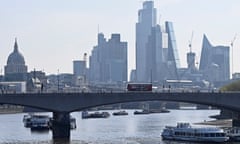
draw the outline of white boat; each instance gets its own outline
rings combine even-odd
[[[229,138],[229,141],[240,141],[240,127],[230,127],[232,128],[228,128],[224,130]]]
[[[202,142],[224,142],[229,140],[229,138],[223,130],[223,129],[218,128],[214,127],[210,127],[194,128],[188,123],[178,123],[176,127],[170,126],[166,126],[161,135],[163,140],[181,140],[185,141]]]

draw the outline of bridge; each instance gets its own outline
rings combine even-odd
[[[173,93],[169,92],[163,93],[141,92],[127,92],[125,93],[33,93],[11,94],[0,94],[0,104],[8,104],[26,106],[45,110],[53,113],[53,138],[70,138],[70,113],[76,111],[80,111],[88,108],[112,104],[132,102],[145,101],[171,101],[192,103],[199,104],[214,106],[219,108],[223,108],[235,111],[240,113],[240,92],[232,93],[200,93],[202,92],[194,93]]]

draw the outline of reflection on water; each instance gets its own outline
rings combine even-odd
[[[184,142],[166,141],[162,141],[160,135],[163,129],[166,125],[170,125],[175,126],[177,122],[187,122],[194,123],[201,122],[205,120],[210,120],[209,115],[215,115],[220,112],[217,110],[173,110],[169,113],[154,114],[146,115],[133,115],[134,110],[128,110],[129,115],[125,116],[111,116],[106,119],[81,119],[81,112],[75,112],[71,114],[76,118],[77,125],[77,129],[71,131],[71,141],[60,139],[56,140],[52,140],[52,131],[36,132],[24,127],[22,122],[23,114],[0,115],[0,144],[194,144],[192,143]],[[47,114],[51,116],[51,113],[43,113]],[[115,111],[109,111],[111,113]]]

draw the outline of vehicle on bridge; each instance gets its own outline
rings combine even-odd
[[[127,86],[127,91],[152,91],[152,84],[150,83],[128,83]]]

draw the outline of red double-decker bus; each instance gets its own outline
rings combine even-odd
[[[129,83],[127,86],[127,91],[152,91],[152,84],[150,83]]]

